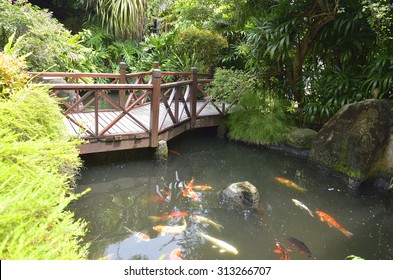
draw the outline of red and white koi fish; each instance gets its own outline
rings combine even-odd
[[[289,260],[290,258],[289,253],[291,250],[286,248],[285,245],[280,242],[276,241],[275,246],[276,244],[276,249],[272,252],[279,254],[281,254],[281,260]]]
[[[275,180],[285,185],[286,186],[287,186],[299,191],[304,192],[306,191],[306,189],[301,187],[292,181],[281,177],[275,177]]]
[[[326,221],[329,226],[330,227],[334,227],[341,231],[341,232],[349,238],[353,236],[353,234],[345,229],[332,218],[331,216],[324,212],[320,211],[316,211],[316,213],[320,218],[321,221],[324,222]]]
[[[150,241],[150,237],[146,234],[141,232],[134,231],[125,226],[124,227],[128,232],[132,234],[137,238],[138,238],[138,241],[146,241],[144,242]]]
[[[186,185],[183,191],[183,195],[184,197],[188,197],[195,201],[197,201],[199,198],[198,194],[194,191],[193,192],[192,186],[193,188],[193,178],[187,186]]]

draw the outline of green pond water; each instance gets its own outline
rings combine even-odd
[[[85,167],[78,178],[76,192],[81,192],[88,188],[92,190],[70,206],[77,218],[81,218],[89,223],[85,242],[91,242],[89,259],[117,259],[121,260],[140,259],[171,259],[173,250],[180,249],[182,259],[194,260],[227,259],[256,260],[279,260],[283,255],[274,252],[278,241],[287,248],[290,259],[306,260],[308,256],[289,243],[288,237],[293,237],[303,242],[311,251],[314,258],[341,260],[352,254],[367,259],[393,259],[393,215],[388,214],[383,198],[376,194],[353,194],[347,191],[347,186],[339,180],[320,173],[307,159],[294,157],[273,151],[231,142],[215,136],[214,130],[195,130],[180,136],[168,142],[170,151],[167,163],[160,163],[153,159],[152,150],[141,150],[111,154],[103,154],[83,157]],[[258,188],[264,213],[259,213],[224,203],[218,197],[217,192],[231,184],[247,180]],[[184,196],[180,187],[188,184],[193,179],[194,185],[209,185],[213,190],[195,191],[198,197],[196,201]],[[200,235],[198,231],[234,246],[239,253],[222,252]],[[349,238],[337,229],[320,220],[315,210],[326,212],[344,228],[354,235]],[[178,234],[161,234],[152,228],[158,226],[182,226],[186,224],[186,228]],[[283,177],[308,190],[303,193],[278,182],[274,177]],[[180,218],[153,220],[152,216],[159,217],[171,212],[186,212],[188,216]],[[196,215],[205,217],[223,226],[220,230],[207,223],[199,223],[190,217]],[[296,199],[306,205],[313,212],[314,218],[306,211],[293,203],[292,199]],[[136,232],[146,234],[151,240],[142,240]]]

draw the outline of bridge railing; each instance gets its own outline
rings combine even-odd
[[[59,97],[64,108],[63,115],[72,123],[74,128],[81,137],[90,141],[110,141],[130,137],[130,131],[115,129],[122,119],[130,120],[136,128],[132,137],[150,138],[150,146],[157,146],[159,134],[182,122],[191,121],[191,127],[195,126],[197,118],[201,115],[206,106],[212,106],[217,110],[216,114],[226,115],[228,109],[222,104],[216,104],[214,100],[210,98],[204,87],[211,82],[210,74],[199,74],[195,67],[189,72],[163,72],[156,68],[148,72],[126,74],[125,69],[125,64],[121,64],[119,73],[110,74],[100,73],[38,73],[30,72],[33,77],[41,79],[40,84],[51,88],[51,96]],[[149,119],[134,114],[132,110],[136,108],[144,109],[150,112]],[[161,104],[165,107],[160,110]]]

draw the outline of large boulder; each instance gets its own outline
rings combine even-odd
[[[378,159],[376,160],[372,170],[371,172],[373,176],[377,177],[380,176],[384,176],[393,177],[393,133],[391,133],[387,142],[387,144],[385,148]]]
[[[342,107],[322,128],[318,133],[312,144],[309,157],[312,161],[323,167],[343,173],[351,179],[350,182],[355,182],[355,187],[369,176],[372,169],[375,163],[380,157],[388,142],[392,118],[391,106],[387,100],[377,100],[371,99],[360,102],[349,104]]]
[[[254,185],[247,181],[237,182],[230,185],[219,192],[219,196],[224,203],[229,203],[241,208],[242,209],[249,209],[254,210],[260,213],[264,212],[260,201],[258,189]]]

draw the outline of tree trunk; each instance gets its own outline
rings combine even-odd
[[[293,91],[294,99],[301,105],[302,103],[304,87],[303,82],[303,74],[302,69],[305,58],[307,53],[311,47],[314,41],[320,30],[335,18],[337,11],[338,4],[338,0],[333,1],[329,0],[317,0],[315,4],[306,13],[309,27],[306,34],[300,39],[296,48],[296,52],[292,64],[292,69],[290,74],[288,78],[290,84]]]

